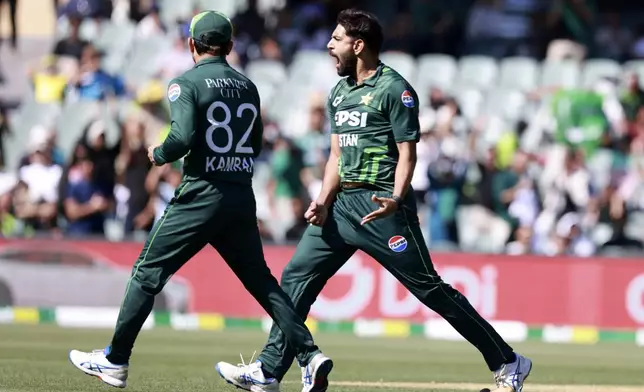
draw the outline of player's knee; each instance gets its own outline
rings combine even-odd
[[[134,270],[132,278],[132,283],[140,287],[141,290],[148,294],[156,295],[162,291],[164,283],[157,272],[149,268],[142,266]]]
[[[302,280],[305,276],[302,269],[301,265],[296,259],[292,259],[287,265],[284,269],[282,273],[280,281],[280,285],[284,290],[288,292],[287,288],[289,288]]]

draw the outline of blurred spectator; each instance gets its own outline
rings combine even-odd
[[[107,145],[106,136],[106,124],[101,120],[96,120],[89,125],[85,133],[84,141],[87,145],[89,154],[88,155],[93,164],[91,172],[93,175],[92,184],[102,196],[111,200],[113,196],[116,175],[114,162],[119,151],[119,146],[112,147]]]
[[[188,49],[187,38],[180,36],[175,38],[173,47],[165,53],[161,53],[156,60],[156,66],[159,71],[159,77],[163,80],[169,80],[180,75],[194,66],[194,61],[192,55]]]
[[[0,106],[0,166],[4,169],[7,164],[6,159],[5,143],[6,137],[10,135],[11,133],[9,126],[9,122],[8,118],[7,111],[1,104]]]
[[[421,54],[426,52],[445,53],[456,54],[459,50],[459,42],[461,38],[461,30],[459,23],[468,9],[463,2],[458,0],[413,0],[409,2],[409,11],[411,12],[414,40],[413,54]]]
[[[165,88],[160,81],[152,80],[141,87],[137,93],[136,100],[136,104],[138,104],[137,113],[144,128],[145,141],[149,144],[154,144],[164,130],[169,131],[170,122],[168,109],[164,101],[166,94]]]
[[[161,35],[165,35],[167,30],[160,19],[159,8],[157,5],[153,5],[149,10],[148,14],[139,22],[137,26],[135,35],[136,39],[143,40]]]
[[[495,213],[494,179],[497,172],[497,151],[493,148],[489,148],[484,155],[477,160],[474,166],[478,175],[475,184],[475,189],[472,195],[474,204],[460,207],[462,216],[467,218],[461,225],[460,231],[464,234],[458,240],[466,249],[475,249],[480,245],[479,241],[482,237],[487,244],[489,251],[500,252],[504,247],[511,233],[511,227],[508,222]]]
[[[538,200],[533,182],[527,171],[530,159],[529,155],[521,151],[517,151],[514,156],[512,166],[508,169],[503,169],[496,172],[492,180],[493,200],[494,212],[510,224],[512,234],[517,229],[521,227],[530,227],[536,219],[539,212]]]
[[[52,56],[48,56],[44,58],[40,67],[29,71],[29,76],[34,92],[34,100],[39,103],[57,103],[63,100],[68,81],[67,77],[59,71],[56,58]]]
[[[303,28],[300,31],[300,36],[298,48],[300,50],[324,50],[329,40],[332,30],[327,27],[323,15],[312,15],[307,21]]]
[[[61,167],[65,165],[65,158],[63,152],[56,144],[57,134],[53,128],[37,125],[31,129],[28,143],[33,146],[42,146],[46,149],[46,153],[51,157],[53,163]],[[19,167],[23,167],[29,165],[31,161],[31,155],[27,154],[21,159]]]
[[[591,201],[592,196],[591,181],[591,176],[584,163],[584,157],[582,151],[566,150],[563,166],[552,178],[542,178],[540,185],[544,191],[543,194],[544,213],[552,214],[551,221],[556,216],[560,216],[569,212],[575,212],[581,214],[586,210]]]
[[[181,181],[182,174],[180,164],[175,163],[152,167],[147,176],[145,183],[146,190],[150,196],[150,200],[152,204],[154,212],[154,222],[158,222],[162,217],[165,210],[170,201],[174,197],[175,191]]]
[[[278,12],[277,17],[277,24],[275,28],[276,33],[275,34],[285,60],[289,61],[297,49],[299,38],[299,34],[293,22],[293,17],[292,10],[285,8]]]
[[[419,211],[419,217],[423,226],[424,222],[424,217],[421,212],[427,204],[427,195],[429,188],[429,182],[428,171],[432,158],[432,150],[431,131],[433,127],[434,118],[433,114],[425,114],[420,117],[421,134],[420,139],[417,144],[417,160],[411,182],[412,187],[414,191]]]
[[[435,133],[431,139],[434,156],[428,167],[429,185],[429,203],[431,211],[430,218],[430,236],[432,244],[444,242],[458,243],[458,236],[456,226],[456,212],[462,194],[462,190],[466,177],[468,165],[466,146],[448,130],[436,129]]]
[[[84,47],[80,64],[80,72],[78,76],[71,81],[71,88],[70,95],[81,100],[101,101],[110,98],[119,97],[125,95],[126,91],[123,81],[118,77],[112,76],[101,69],[101,55],[92,45]]]
[[[56,224],[58,193],[58,188],[62,173],[62,168],[52,162],[52,158],[45,141],[31,141],[28,146],[29,150],[29,163],[19,169],[19,184],[14,195],[13,204],[16,218],[22,220],[29,226],[37,230],[46,230],[54,228]]]
[[[104,229],[105,215],[109,208],[109,199],[95,182],[94,168],[94,164],[89,158],[81,158],[70,170],[64,204],[65,214],[68,221],[67,230],[67,234],[73,236],[104,235]]]
[[[154,208],[148,208],[150,198],[145,186],[146,179],[151,166],[148,158],[143,125],[137,117],[131,116],[125,122],[120,145],[120,150],[115,163],[118,182],[123,185],[128,192],[127,203],[127,211],[125,222],[125,232],[129,233],[138,230],[149,230],[154,220]]]
[[[129,18],[135,22],[139,22],[143,19],[150,13],[153,8],[157,7],[156,0],[124,0],[129,2]]]
[[[595,92],[581,89],[561,89],[552,96],[552,111],[556,120],[555,141],[576,149],[581,149],[589,159],[597,149],[605,143],[608,132],[609,124],[604,112],[603,99],[601,95]]]
[[[571,212],[566,214],[558,221],[554,232],[549,240],[539,252],[548,256],[561,256],[566,255],[580,257],[589,257],[594,255],[596,251],[596,247],[594,244],[582,230],[580,217],[576,214]]]
[[[579,60],[583,59],[590,50],[591,52],[592,37],[591,32],[596,19],[595,14],[595,3],[582,0],[556,0],[552,3],[546,24],[548,41],[549,43],[546,58],[554,60],[560,60],[566,58],[573,58]]]
[[[9,12],[9,18],[11,25],[11,31],[10,44],[12,49],[17,49],[17,44],[18,30],[17,23],[18,25],[17,10],[17,6],[18,0],[0,0],[0,11],[6,3],[8,4]],[[0,20],[2,20],[2,14],[0,14]],[[1,44],[1,38],[0,41]]]
[[[67,56],[75,58],[80,61],[84,49],[89,43],[80,38],[80,27],[82,20],[79,15],[71,15],[68,17],[70,30],[68,36],[58,41],[53,50],[53,54],[57,56]]]
[[[279,45],[277,41],[273,37],[269,36],[265,36],[260,40],[259,51],[259,58],[267,60],[282,61],[282,53]]]
[[[598,55],[602,57],[609,58],[618,61],[623,61],[628,57],[633,38],[631,31],[626,26],[621,23],[619,12],[611,12],[604,15],[605,22],[598,27],[595,36],[595,42],[598,48]]]
[[[266,32],[266,21],[263,16],[259,13],[256,0],[249,0],[247,9],[243,12],[238,14],[233,17],[232,21],[236,31],[235,38],[235,49],[239,55],[242,64],[246,64],[249,59],[253,59],[259,57],[260,50],[259,45],[260,41]]]
[[[629,122],[635,121],[639,111],[644,105],[644,90],[641,88],[638,74],[634,72],[630,72],[627,76],[627,88],[622,95],[620,100],[625,112],[626,118]]]
[[[644,106],[638,108],[636,116],[634,120],[630,125],[629,131],[630,145],[630,153],[636,156],[640,156],[644,155]]]
[[[640,211],[644,210],[644,161],[641,154],[636,158],[634,158],[627,173],[618,186],[615,192],[611,195],[610,204],[610,214],[612,219],[617,220],[627,217],[629,211]]]
[[[309,111],[309,127],[308,132],[296,139],[294,144],[302,151],[304,167],[302,174],[302,180],[308,192],[309,196],[312,200],[317,197],[321,188],[321,183],[327,158],[330,148],[330,137],[325,130],[325,111],[324,98],[318,96],[313,98]]]
[[[633,58],[638,59],[644,59],[644,23],[637,28],[636,33],[636,37],[631,48],[630,53]]]
[[[89,159],[89,149],[86,143],[82,139],[77,141],[72,151],[71,156],[63,167],[64,167],[59,185],[59,194],[58,192],[59,201],[58,206],[60,214],[65,215],[64,201],[67,193],[67,188],[69,181],[70,172],[74,171],[77,164],[82,160]]]
[[[257,0],[247,0],[247,5],[246,10],[240,13],[236,14],[232,20],[233,24],[238,32],[237,35],[240,38],[244,37],[253,42],[259,42],[265,32],[266,23],[264,17],[259,13]]]
[[[303,198],[306,192],[302,179],[302,175],[304,168],[304,163],[301,151],[288,139],[281,135],[275,141],[270,163],[271,167],[272,179],[269,185],[269,192],[271,199],[270,203],[274,212],[275,217],[279,216],[281,220],[285,221],[294,220],[294,224],[287,231],[287,239],[298,239],[300,230],[306,227],[306,222],[303,217],[305,204]]]
[[[93,18],[97,20],[104,19],[109,19],[111,15],[113,7],[113,3],[112,0],[68,0],[63,6],[62,12],[67,15],[71,14],[78,15],[85,18]]]

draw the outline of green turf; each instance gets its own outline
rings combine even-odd
[[[420,338],[398,339],[360,339],[346,335],[320,334],[315,339],[327,355],[333,357],[336,365],[330,380],[354,381],[473,382],[486,386],[491,385],[491,378],[478,352],[466,343],[431,341]],[[127,390],[156,392],[201,391],[235,391],[218,378],[213,364],[220,360],[239,363],[239,351],[248,360],[254,350],[260,350],[265,340],[265,335],[257,332],[179,332],[165,329],[142,332],[131,361],[131,371]],[[115,391],[92,378],[84,376],[67,362],[67,351],[72,348],[87,350],[101,347],[109,340],[111,330],[62,329],[52,326],[0,326],[0,392],[32,391],[67,392]],[[593,346],[551,345],[541,343],[517,344],[516,349],[534,359],[534,367],[530,382],[542,384],[583,384],[644,385],[644,349],[627,344],[604,344]],[[293,366],[281,390],[287,392],[299,391],[299,369]],[[332,387],[329,391],[350,392],[362,392],[369,389],[353,387]],[[412,392],[405,389],[397,389],[396,392]]]

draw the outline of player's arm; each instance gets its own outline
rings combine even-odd
[[[396,168],[393,196],[396,197],[404,198],[409,190],[417,159],[416,154],[416,141],[407,141],[398,143],[397,143],[399,158]]]
[[[391,197],[379,197],[372,194],[372,201],[379,205],[378,209],[363,217],[361,224],[362,225],[394,213],[400,206],[409,189],[416,162],[416,144],[420,136],[420,131],[418,103],[418,97],[411,87],[402,82],[396,82],[389,87],[382,106],[383,111],[387,114],[392,127],[393,134],[398,149],[399,155],[395,173],[393,193]]]
[[[170,109],[171,123],[171,128],[169,134],[161,145],[154,149],[153,155],[155,164],[159,166],[168,163],[176,161],[184,157],[191,150],[195,136],[195,118],[197,102],[196,97],[196,89],[192,83],[182,78],[178,78],[171,81],[168,90],[168,97]]]
[[[331,134],[331,147],[329,157],[325,169],[323,180],[322,188],[316,202],[325,206],[328,207],[330,206],[340,188],[340,177],[338,168],[339,166],[340,153],[339,138],[338,134]]]
[[[395,141],[396,141],[399,154],[398,162],[396,168],[393,196],[402,198],[403,200],[409,190],[416,162],[416,144],[420,137],[419,111],[418,98],[414,90],[410,87],[402,83],[397,83],[391,88],[387,98],[387,107]]]

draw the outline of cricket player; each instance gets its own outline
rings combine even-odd
[[[226,57],[231,51],[233,26],[227,17],[215,10],[198,13],[191,21],[189,45],[195,64],[193,68],[170,82],[167,93],[171,114],[171,130],[162,145],[149,148],[149,158],[157,167],[184,158],[184,176],[162,218],[154,226],[133,269],[124,297],[111,343],[104,349],[87,353],[73,350],[69,354],[70,361],[79,369],[115,387],[125,387],[128,374],[128,364],[136,338],[153,307],[154,299],[175,272],[207,244],[212,245],[221,255],[246,288],[280,327],[298,359],[317,377],[325,379],[332,367],[332,361],[320,352],[302,318],[296,312],[292,303],[266,265],[256,219],[256,204],[251,184],[254,160],[260,152],[263,132],[258,91],[252,82],[228,65]],[[260,390],[254,384],[262,385],[261,391],[278,391],[278,381],[263,376],[257,361],[245,368],[248,380],[236,379],[233,384],[252,391]]]
[[[416,160],[416,144],[419,139],[418,96],[409,83],[394,70],[378,60],[383,37],[381,27],[374,15],[358,10],[345,10],[339,14],[336,28],[328,45],[329,54],[335,59],[338,75],[345,77],[332,90],[328,100],[331,125],[331,151],[319,196],[304,215],[311,224],[303,236],[292,259],[283,271],[281,286],[291,297],[300,316],[304,319],[326,283],[358,249],[366,252],[393,274],[408,290],[427,306],[442,316],[466,339],[478,349],[492,372],[499,390],[520,392],[532,366],[530,360],[516,353],[477,312],[462,294],[443,281],[434,268],[420,230],[414,197],[410,184]],[[278,326],[274,326],[259,359],[264,375],[281,381],[294,359],[296,351]],[[241,365],[240,370],[229,364],[219,363],[219,369],[226,380],[236,382],[253,369]],[[305,364],[301,363],[304,392],[311,383],[311,375]]]

